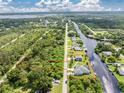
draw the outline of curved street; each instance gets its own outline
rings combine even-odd
[[[92,62],[94,64],[93,68],[96,74],[100,79],[102,83],[104,91],[104,93],[121,93],[119,88],[118,86],[118,82],[117,80],[108,69],[104,63],[102,62],[101,61],[99,57],[94,51],[95,47],[97,46],[97,42],[96,40],[87,38],[81,31],[76,23],[73,22],[75,28],[77,32],[80,36],[81,39],[84,44],[84,47],[86,47],[88,52],[87,54],[89,58],[90,62]]]

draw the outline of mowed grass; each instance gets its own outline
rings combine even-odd
[[[53,84],[53,86],[50,92],[51,93],[62,93],[62,80],[64,79],[61,79],[59,84]]]
[[[124,64],[124,58],[120,58],[119,61],[120,63]]]

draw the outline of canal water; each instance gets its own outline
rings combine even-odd
[[[92,62],[93,66],[93,68],[96,74],[100,79],[102,83],[104,91],[104,93],[121,93],[119,88],[118,86],[118,82],[116,78],[111,74],[113,73],[109,71],[106,65],[106,64],[103,63],[100,58],[94,51],[94,49],[95,49],[97,45],[97,41],[93,39],[88,38],[82,33],[77,24],[73,22],[75,28],[81,39],[83,43],[85,48],[87,48],[87,54],[89,58],[90,62]]]

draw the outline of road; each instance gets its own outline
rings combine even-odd
[[[4,73],[4,75],[0,80],[0,85],[5,82],[5,81],[7,78],[7,74],[11,72],[12,70],[16,69],[17,65],[21,63],[29,54],[31,51],[31,49],[29,47],[24,54],[23,56],[22,54],[22,56],[13,66],[8,72],[7,71],[5,75]],[[36,42],[43,39],[41,38],[49,32],[50,31],[48,31],[44,33]],[[19,36],[21,37],[25,36],[23,35]],[[34,45],[34,44],[33,43],[33,45]]]
[[[67,42],[68,38],[68,23],[66,23],[66,27],[65,36],[65,48],[64,52],[65,50],[64,57],[64,67],[63,80],[62,93],[67,93],[68,92],[67,87],[67,72],[68,58],[68,52],[67,54],[68,50],[67,51],[68,47],[68,40]]]
[[[88,52],[87,54],[89,58],[90,62],[92,62],[94,64],[93,68],[96,74],[100,79],[102,83],[104,91],[104,93],[121,93],[119,88],[118,86],[118,82],[117,80],[108,69],[106,66],[107,65],[103,63],[99,57],[94,51],[94,50],[97,45],[97,41],[93,39],[90,39],[84,36],[84,35],[79,28],[77,24],[73,22],[75,28],[77,32],[80,36],[81,39],[84,44],[84,47],[86,47]]]
[[[2,49],[13,43],[17,41],[18,38],[16,38],[10,41],[11,42],[4,44],[6,45],[1,46],[0,49]],[[18,37],[21,38],[25,36],[25,34],[23,34]]]

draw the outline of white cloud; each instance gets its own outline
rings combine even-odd
[[[80,2],[75,4],[76,3],[74,3],[69,0],[41,0],[34,5],[36,6],[29,7],[19,8],[17,7],[19,6],[15,7],[10,4],[13,0],[0,0],[0,13],[17,12],[47,12],[52,11],[56,12],[59,11],[57,12],[70,11],[119,11],[123,10],[121,8],[115,9],[114,10],[110,8],[106,9],[99,4],[100,0],[80,0]]]
[[[34,7],[30,8],[17,8],[10,6],[8,7],[3,7],[0,9],[0,13],[12,13],[25,12],[48,12],[49,10],[48,9],[38,8]]]
[[[92,5],[97,4],[99,3],[99,0],[81,0],[81,2],[80,3],[85,5],[86,4],[91,5],[94,4]]]
[[[117,8],[117,9],[114,10],[116,11],[122,11],[122,9],[121,8]]]
[[[80,0],[82,1],[75,5],[74,6],[72,10],[73,11],[100,11],[104,9],[104,8],[100,6],[99,1],[100,0]]]
[[[21,8],[16,8],[17,11],[14,12],[20,11],[18,12],[48,12],[50,10],[46,9],[33,7],[31,8],[23,8],[19,9]]]
[[[104,10],[105,11],[123,11],[123,9],[119,8],[115,9],[109,8]]]
[[[0,0],[0,13],[7,13],[12,11],[13,10],[12,6],[9,6],[9,3],[13,0],[5,0],[7,1],[3,0]]]
[[[105,11],[112,11],[112,8],[107,8],[109,9],[105,9]]]
[[[45,9],[48,9],[50,11],[55,11],[53,12],[60,11],[69,11],[72,4],[73,3],[68,1],[70,0],[62,0],[64,1],[58,0],[50,0],[44,1],[46,0],[42,0],[34,5],[38,6],[36,7],[41,7]]]
[[[40,2],[36,3],[36,6],[44,8],[47,8],[51,10],[57,11],[58,9],[58,12],[60,8],[60,10],[69,11],[92,11],[103,10],[103,6],[102,8],[99,4],[99,0],[81,0],[79,3],[75,4],[74,4],[68,0],[62,0],[64,1],[58,0],[59,1],[55,0],[51,1],[51,0],[46,1],[42,0]]]

